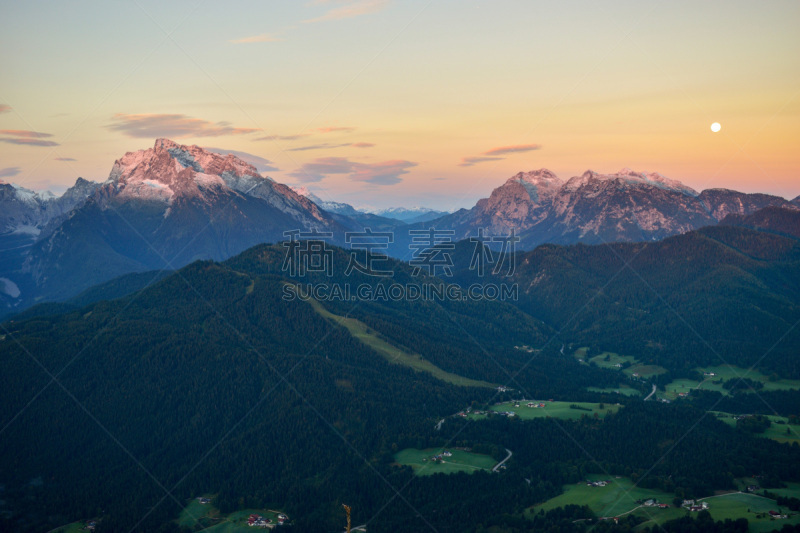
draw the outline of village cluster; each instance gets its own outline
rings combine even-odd
[[[254,514],[250,514],[248,518],[248,526],[252,527],[271,528],[277,525],[284,525],[284,524],[288,518],[285,514],[279,514],[277,517],[277,523],[273,524],[271,520],[264,517],[260,515]]]
[[[458,416],[466,418],[469,414],[482,415],[497,415],[509,417],[518,416],[514,411],[485,411],[479,410],[473,411],[469,408],[456,414]],[[514,407],[519,408],[523,403],[530,408],[546,408],[546,402],[532,401],[523,400],[514,401]],[[555,401],[551,399],[547,401]]]
[[[435,455],[430,458],[431,461],[439,463],[444,462],[444,458],[447,457],[452,457],[452,452],[448,451],[449,450],[444,450],[442,453]],[[424,462],[428,459],[423,459]]]
[[[249,527],[273,528],[280,525],[284,525],[288,518],[285,514],[281,513],[277,515],[276,523],[273,523],[272,520],[257,514],[249,514],[247,523]],[[201,504],[206,505],[211,503],[210,498],[204,497],[197,497],[196,500]]]
[[[693,500],[683,500],[681,507],[688,509],[691,512],[698,512],[704,510],[708,510],[709,506],[707,502],[701,502]]]

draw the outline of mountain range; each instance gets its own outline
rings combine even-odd
[[[425,207],[396,207],[381,209],[362,208],[358,209],[349,204],[339,202],[323,200],[313,192],[306,187],[293,187],[292,189],[299,194],[307,197],[315,203],[327,211],[336,214],[357,217],[366,214],[370,214],[389,219],[395,220],[409,224],[434,220],[449,213]]]
[[[454,229],[456,240],[476,235],[479,228],[486,228],[488,235],[506,235],[513,229],[521,239],[520,247],[527,250],[546,242],[566,244],[578,242],[590,244],[623,241],[653,241],[717,223],[730,214],[747,215],[768,206],[799,208],[798,199],[791,202],[778,196],[743,193],[726,189],[708,189],[699,193],[686,185],[657,173],[644,174],[625,168],[614,174],[599,174],[590,170],[564,181],[547,169],[518,173],[492,192],[489,198],[480,200],[471,210],[463,209],[437,220],[436,226]]]
[[[476,236],[480,230],[495,236],[515,232],[520,238],[518,249],[530,250],[543,243],[599,243],[623,241],[653,241],[717,223],[729,216],[746,216],[768,206],[800,210],[800,196],[791,202],[776,196],[715,189],[699,192],[657,173],[645,174],[626,169],[611,175],[589,171],[565,181],[546,169],[516,174],[473,207],[448,214],[422,208],[394,208],[369,214],[345,203],[324,201],[306,189],[288,187],[260,174],[256,167],[235,156],[158,138],[152,148],[127,153],[114,164],[106,182],[94,183],[80,178],[61,198],[2,183],[0,192],[0,315],[21,310],[37,302],[67,299],[96,284],[130,272],[176,269],[198,259],[223,260],[259,243],[287,240],[287,232],[329,232],[331,244],[346,245],[346,233],[365,230],[393,232],[394,238],[385,251],[396,258],[409,258],[415,231],[431,228],[451,231],[454,241]]]

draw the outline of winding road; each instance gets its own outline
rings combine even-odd
[[[509,454],[491,470],[493,471],[491,472],[498,472],[499,468],[507,461],[511,458],[513,454],[511,450],[507,449],[504,450]]]
[[[655,393],[657,388],[655,384],[653,384],[651,393],[646,396],[643,401],[646,401],[650,399]]]

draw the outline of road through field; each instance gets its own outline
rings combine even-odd
[[[645,397],[643,401],[645,401],[649,400],[652,395],[655,394],[657,386],[654,384],[653,383],[651,393],[646,397]]]
[[[510,449],[505,449],[508,454],[505,458],[492,469],[492,472],[497,472],[500,467],[509,459],[510,459],[513,454]]]

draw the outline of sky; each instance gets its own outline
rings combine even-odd
[[[36,190],[62,191],[79,177],[104,182],[115,160],[127,152],[151,147],[158,137],[255,156],[259,170],[279,182],[307,187],[324,199],[377,208],[420,205],[449,210],[471,206],[517,172],[548,168],[565,180],[589,169],[608,174],[624,167],[663,174],[698,189],[722,187],[794,198],[800,194],[800,1],[723,1],[339,0],[181,1],[121,0],[56,2],[0,0],[0,179]]]

